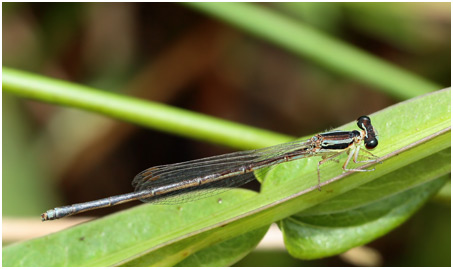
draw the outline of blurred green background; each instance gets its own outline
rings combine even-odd
[[[378,83],[370,83],[335,64],[309,54],[299,53],[266,35],[267,24],[256,24],[252,10],[244,10],[240,17],[244,24],[235,23],[227,18],[238,14],[238,10],[219,7],[214,12],[192,4],[162,3],[3,3],[3,66],[14,68],[74,82],[104,90],[151,100],[233,121],[298,137],[326,130],[411,97],[411,92],[400,92],[384,87]],[[39,214],[52,207],[96,199],[132,191],[131,180],[137,172],[151,166],[188,160],[234,151],[233,149],[147,129],[79,110],[21,99],[7,93],[2,93],[3,130],[2,211],[3,221],[16,217],[30,217],[39,222]],[[451,75],[451,3],[255,3],[248,6],[259,8],[279,17],[269,16],[268,25],[277,25],[278,18],[312,30],[409,72],[433,88],[416,89],[427,92],[450,86]],[[382,257],[381,266],[450,266],[451,228],[450,200],[434,200],[401,227],[370,244]],[[283,249],[262,250],[258,248],[237,265],[246,266],[341,266],[353,264],[340,257],[308,262],[293,259]],[[341,46],[336,50],[321,41],[314,45],[321,51],[347,57],[345,49]],[[133,205],[123,205],[88,213],[104,215]],[[365,71],[369,65],[353,58],[350,64]],[[12,243],[7,238],[8,231],[3,230],[3,243]]]

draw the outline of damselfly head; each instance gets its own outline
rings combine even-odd
[[[362,116],[357,119],[357,123],[358,127],[364,131],[365,131],[364,143],[366,148],[369,149],[373,149],[378,146],[378,141],[376,132],[374,128],[371,123],[371,119],[367,116]]]

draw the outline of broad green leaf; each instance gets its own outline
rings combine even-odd
[[[448,181],[436,195],[437,196],[433,197],[433,200],[439,203],[444,204],[450,206],[451,204],[451,181]]]
[[[254,249],[264,236],[271,225],[266,225],[266,226],[244,234],[234,238],[209,247],[198,252],[188,257],[176,266],[189,267],[199,266],[208,267],[228,266],[235,263],[241,259]]]
[[[227,266],[235,263],[249,253],[259,242],[265,234],[269,227],[267,224],[266,226],[240,235],[234,238],[225,241],[222,237],[212,236],[210,231],[181,240],[176,244],[171,244],[158,249],[122,265],[135,267],[140,266],[182,266],[186,267],[195,266]]]
[[[450,169],[450,148],[411,164],[407,167],[398,170],[343,194],[300,213],[280,221],[279,225],[283,233],[286,247],[292,256],[302,259],[316,259],[339,254],[351,248],[365,244],[390,231],[406,220],[447,182],[447,177],[436,178],[439,173],[447,174]]]
[[[179,205],[172,206],[152,205],[147,204],[93,221],[88,222],[60,232],[3,248],[3,266],[93,266],[114,265],[128,260],[137,255],[145,255],[150,245],[159,246],[166,246],[172,238],[173,231],[184,230],[190,224],[202,227],[205,220],[221,214],[223,208],[240,203],[257,195],[253,192],[245,190],[233,190],[222,194],[220,203],[219,197],[213,197]],[[188,244],[183,243],[172,247],[171,251],[180,250],[177,254],[156,256],[153,260],[145,258],[134,260],[140,265],[173,265],[207,246],[224,240],[215,237],[214,241],[204,240],[192,240],[190,234],[186,234]],[[243,240],[254,240],[252,244],[256,245],[264,234],[268,227],[264,227],[245,235],[241,239],[231,240],[233,244]],[[247,252],[247,248],[242,248],[241,253]],[[165,252],[165,248],[157,251]],[[44,221],[41,225],[47,225]]]
[[[316,164],[320,158],[304,159],[280,165],[272,169],[266,176],[260,194],[236,190],[229,191],[220,195],[178,206],[144,205],[74,227],[70,229],[44,237],[3,248],[3,265],[42,266],[58,265],[85,266],[105,266],[125,264],[174,265],[182,261],[187,257],[201,250],[260,228],[337,197],[370,182],[379,181],[380,177],[402,172],[411,173],[412,169],[410,165],[450,147],[450,89],[412,99],[375,113],[370,117],[380,136],[379,145],[373,153],[381,157],[382,164],[375,165],[376,170],[372,172],[354,173],[342,173],[337,163],[331,163],[322,168],[322,192],[318,191],[315,186],[317,181]],[[433,178],[445,175],[445,170],[434,171],[432,167],[426,167],[434,173]],[[357,129],[353,122],[340,128],[346,130]]]

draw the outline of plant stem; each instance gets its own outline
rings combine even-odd
[[[123,120],[143,126],[162,131],[213,143],[228,146],[239,149],[248,149],[259,148],[290,141],[293,137],[272,132],[228,121],[155,102],[140,99],[128,96],[124,96],[60,80],[3,67],[3,78],[2,82],[3,90],[23,97],[50,103],[78,108],[89,111],[97,112],[111,117]]]

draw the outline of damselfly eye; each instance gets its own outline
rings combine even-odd
[[[362,116],[357,119],[357,124],[360,129],[365,130],[364,127],[370,125],[371,125],[371,121],[369,117],[367,116]]]
[[[378,144],[378,140],[376,139],[370,139],[372,140],[365,141],[365,147],[368,149],[374,149]]]

